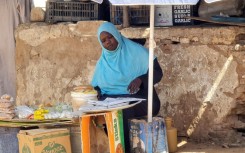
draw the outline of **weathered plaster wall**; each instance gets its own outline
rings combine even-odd
[[[178,129],[179,135],[188,136],[197,140],[229,141],[236,142],[241,134],[236,132],[233,128],[245,127],[244,123],[238,120],[238,115],[245,115],[244,102],[245,98],[244,94],[245,90],[245,54],[244,50],[245,34],[245,29],[237,27],[173,27],[169,28],[155,28],[155,34],[156,46],[155,53],[164,72],[164,76],[161,82],[156,86],[162,105],[160,115],[173,117],[175,125]],[[100,55],[100,47],[96,35],[96,31],[101,22],[79,22],[76,24],[67,24],[47,25],[43,23],[26,25],[22,25],[17,29],[16,34],[17,49],[16,56],[17,80],[17,104],[34,104],[54,102],[60,101],[65,102],[70,102],[70,92],[75,85],[86,84],[90,82],[96,62]],[[148,38],[149,34],[149,29],[145,28],[128,28],[121,30],[122,34],[129,38]]]
[[[182,27],[174,27],[170,28],[156,28],[155,32],[156,46],[155,52],[165,73],[163,79],[157,87],[162,104],[162,108],[160,114],[163,116],[170,116],[174,118],[175,125],[178,129],[179,135],[188,136],[199,141],[206,140],[212,140],[216,142],[224,142],[228,141],[233,142],[244,142],[244,138],[240,137],[242,133],[238,133],[232,128],[244,128],[245,126],[238,118],[237,114],[244,115],[245,111],[244,104],[244,68],[245,64],[244,53],[244,28],[234,27],[194,27],[190,28]],[[122,30],[123,34],[129,37],[138,37],[143,36],[149,32],[143,29],[129,29]]]
[[[18,28],[16,34],[16,41],[17,49],[16,56],[17,82],[17,104],[30,104],[47,103],[61,101],[70,102],[70,92],[74,86],[89,83],[93,73],[93,69],[100,54],[100,48],[96,35],[96,30],[100,24],[100,22],[87,22],[85,28],[83,24],[51,25],[42,24],[23,25]]]

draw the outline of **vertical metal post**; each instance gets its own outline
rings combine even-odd
[[[153,66],[154,50],[154,5],[151,5],[150,8],[150,29],[149,46],[149,75],[148,80],[149,78],[148,83],[148,122],[152,122],[152,113],[153,97]]]

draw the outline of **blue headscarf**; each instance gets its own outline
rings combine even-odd
[[[129,91],[127,91],[128,86],[132,80],[142,75],[147,73],[148,67],[148,63],[149,53],[147,49],[141,45],[134,42],[122,36],[113,24],[109,22],[104,22],[99,28],[97,34],[99,42],[102,47],[102,54],[96,65],[94,75],[91,83],[93,87],[99,86],[102,94],[116,95],[117,94],[129,94]],[[110,51],[104,48],[100,39],[100,35],[103,31],[107,32],[113,35],[118,42],[118,46],[114,51]]]

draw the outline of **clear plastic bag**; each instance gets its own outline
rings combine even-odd
[[[32,115],[34,114],[34,110],[31,108],[25,105],[20,105],[22,106],[17,106],[16,108],[16,112],[17,116],[21,119],[27,119]]]
[[[47,119],[52,119],[67,118],[71,118],[73,117],[72,106],[63,102],[57,102],[57,104],[53,107],[48,109],[49,111],[49,113],[44,115],[44,118]]]

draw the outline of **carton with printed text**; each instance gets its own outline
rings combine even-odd
[[[21,130],[17,135],[19,143],[19,153],[71,153],[70,134],[68,129],[63,128],[61,129],[41,129],[25,130]]]

